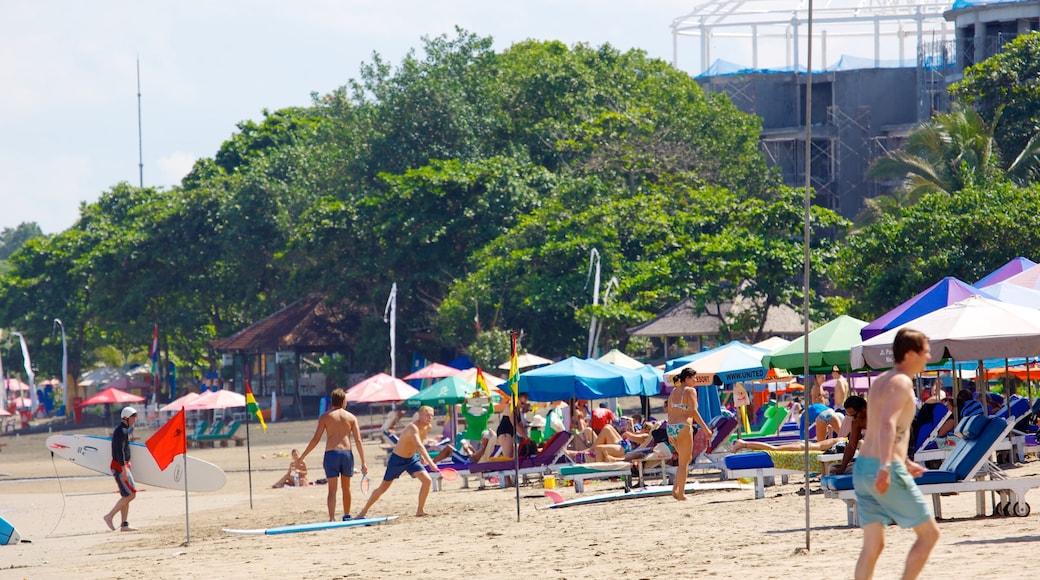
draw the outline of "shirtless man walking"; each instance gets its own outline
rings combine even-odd
[[[930,355],[928,338],[921,332],[904,328],[898,332],[893,343],[894,368],[880,376],[869,389],[868,399],[873,402],[867,409],[869,427],[853,471],[853,475],[860,522],[863,529],[863,545],[855,570],[855,579],[868,579],[872,577],[877,560],[884,547],[884,527],[894,522],[905,528],[912,527],[917,537],[906,558],[903,578],[917,578],[939,538],[940,532],[927,503],[913,479],[924,472],[925,468],[907,458],[908,439],[915,412],[912,377],[924,370]]]
[[[327,435],[323,464],[328,484],[327,500],[329,521],[335,521],[337,497],[337,480],[341,483],[343,494],[344,521],[350,519],[351,496],[350,485],[354,469],[354,457],[350,440],[351,435],[361,461],[361,472],[366,475],[368,471],[356,416],[345,410],[346,397],[345,391],[337,388],[330,395],[331,409],[319,418],[317,428],[312,439],[297,461],[297,466],[305,469],[304,460],[308,453],[316,447],[320,440],[323,432]]]
[[[420,458],[436,472],[440,471],[430,457],[423,443],[430,430],[434,414],[433,407],[423,406],[418,410],[417,419],[406,427],[390,455],[383,480],[379,487],[374,491],[364,507],[358,514],[358,518],[364,518],[370,508],[389,488],[396,479],[406,471],[421,482],[416,516],[425,516],[424,506],[431,488],[432,480],[423,467]]]

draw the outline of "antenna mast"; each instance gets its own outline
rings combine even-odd
[[[144,188],[143,181],[143,147],[142,126],[141,103],[141,92],[140,71],[139,56],[137,62],[137,89],[138,111],[139,152],[139,176],[140,188]]]

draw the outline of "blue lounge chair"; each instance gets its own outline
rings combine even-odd
[[[984,515],[984,491],[995,492],[1001,500],[994,504],[993,515],[1014,515],[1024,517],[1030,513],[1030,506],[1025,501],[1026,491],[1040,486],[1040,478],[1013,478],[988,461],[990,457],[1012,430],[1014,423],[1004,418],[973,415],[961,420],[956,430],[962,439],[943,463],[940,469],[927,471],[916,480],[922,492],[932,496],[934,512],[937,519],[942,517],[940,498],[942,494],[975,491],[978,495],[978,515]],[[851,475],[824,476],[820,481],[827,498],[841,499],[846,503],[848,526],[858,526],[858,515]]]

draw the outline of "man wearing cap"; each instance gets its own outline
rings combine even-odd
[[[121,422],[115,429],[112,436],[112,456],[111,469],[116,482],[120,497],[112,509],[103,518],[110,530],[115,530],[113,519],[117,513],[121,514],[121,520],[120,531],[136,531],[128,524],[128,516],[129,504],[136,496],[135,484],[130,469],[130,434],[136,421],[137,411],[132,407],[127,406],[121,410]]]

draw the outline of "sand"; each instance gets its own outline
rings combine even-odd
[[[522,488],[518,523],[514,489],[462,489],[462,480],[446,483],[444,491],[431,493],[425,518],[414,517],[418,484],[410,479],[399,479],[368,515],[395,515],[399,518],[384,525],[273,536],[235,536],[221,528],[261,528],[326,520],[326,486],[270,489],[289,461],[280,455],[305,446],[313,432],[314,421],[273,423],[266,434],[252,429],[252,508],[245,447],[190,450],[191,455],[220,465],[228,474],[228,484],[218,492],[189,494],[191,542],[187,542],[184,492],[146,487],[133,502],[129,519],[138,532],[109,532],[101,519],[117,499],[113,482],[60,459],[52,460],[44,445],[47,434],[0,439],[0,514],[32,542],[0,547],[0,578],[385,578],[389,577],[558,578],[851,578],[861,542],[861,531],[846,527],[845,504],[810,493],[811,527],[807,538],[802,478],[767,489],[765,499],[755,500],[750,489],[696,492],[683,504],[666,496],[547,511],[536,508],[549,504],[538,482]],[[1026,518],[976,518],[974,493],[943,498],[942,537],[922,577],[1031,578],[1033,553],[1040,545],[1036,513]],[[892,527],[887,529],[887,547],[878,564],[876,578],[898,578],[914,533]],[[383,472],[379,442],[365,442],[376,486]],[[1030,462],[1009,470],[1012,476],[1036,476],[1040,462]],[[618,481],[588,484],[586,495],[620,489]],[[364,500],[355,478],[352,511],[356,513]],[[307,460],[313,474],[320,470],[320,449]],[[575,497],[574,488],[558,488],[565,498]],[[136,435],[146,439],[151,430],[141,428]],[[1028,496],[1040,508],[1036,491]],[[96,429],[84,433],[108,435]]]

